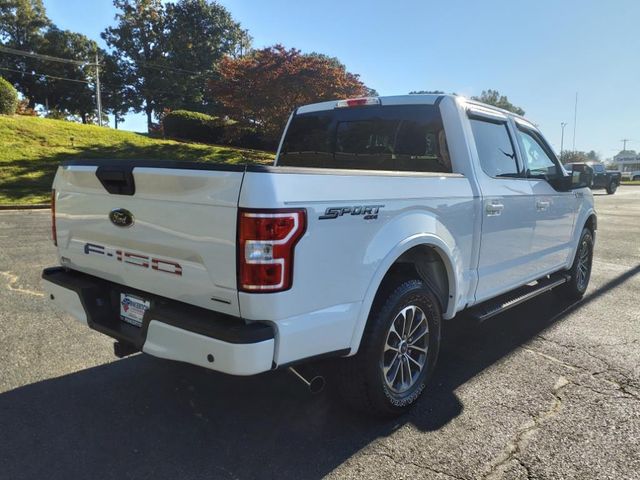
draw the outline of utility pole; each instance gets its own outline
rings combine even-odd
[[[567,125],[567,123],[565,122],[561,122],[561,139],[560,158],[560,159],[562,163],[563,153],[564,133],[564,130]]]
[[[626,151],[626,145],[628,141],[629,143],[630,139],[624,139],[619,140],[623,143],[623,148],[622,150],[623,152]]]
[[[574,152],[575,150],[576,128],[577,122],[577,114],[578,96],[578,92],[576,92],[575,100],[574,115],[573,139],[573,143],[572,148]]]
[[[100,85],[99,70],[99,66],[98,55],[96,51],[95,58],[96,82],[96,100],[98,116],[98,125],[102,127],[102,113],[101,92]]]

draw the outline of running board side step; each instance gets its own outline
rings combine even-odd
[[[480,322],[484,321],[507,310],[531,299],[569,281],[571,277],[567,274],[561,273],[545,277],[539,280],[533,285],[526,285],[505,294],[472,307],[468,311],[471,317]]]

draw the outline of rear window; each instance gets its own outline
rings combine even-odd
[[[426,172],[451,172],[451,164],[439,109],[431,105],[404,105],[400,106],[371,106],[344,108],[294,115],[286,133],[277,165],[286,166],[350,169],[388,170]]]

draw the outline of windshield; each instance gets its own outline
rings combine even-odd
[[[438,172],[452,172],[442,121],[438,107],[431,105],[402,105],[398,106],[372,106],[336,109],[295,115],[289,125],[278,160],[278,165],[303,167]]]

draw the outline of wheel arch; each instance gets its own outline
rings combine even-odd
[[[358,350],[363,333],[371,311],[375,306],[379,294],[384,292],[389,280],[395,279],[414,273],[432,288],[440,301],[444,318],[451,318],[455,313],[457,293],[459,288],[452,251],[443,240],[433,234],[418,234],[399,243],[382,261],[369,285],[362,304],[351,342],[351,354],[355,354]]]
[[[584,228],[588,228],[592,233],[593,238],[595,243],[597,226],[597,215],[594,209],[590,208],[576,223],[573,240],[573,247],[567,260],[566,269],[570,268],[573,263],[578,247],[580,237]]]

